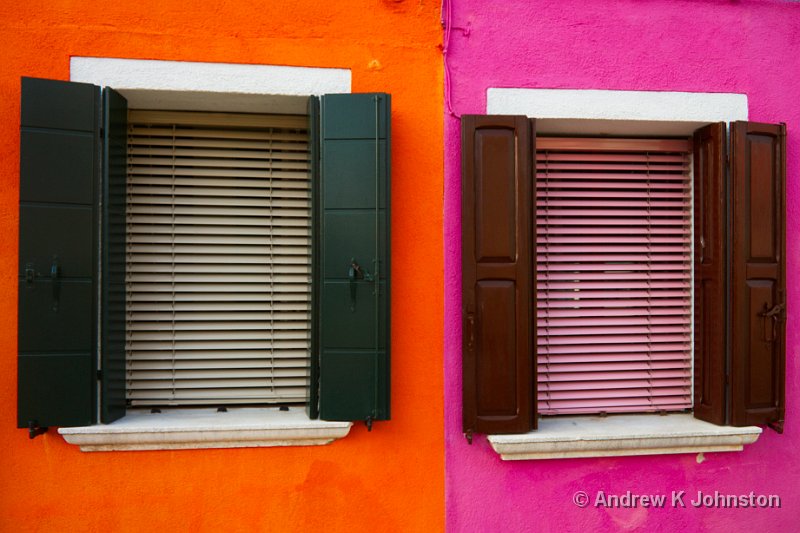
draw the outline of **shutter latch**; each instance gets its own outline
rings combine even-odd
[[[35,280],[36,276],[36,272],[34,268],[32,263],[28,263],[24,271],[26,284],[31,285]]]
[[[59,307],[60,293],[60,282],[59,278],[60,274],[60,268],[58,262],[58,258],[54,256],[53,261],[51,268],[50,275],[52,286],[52,290],[53,302],[52,311],[57,312]]]
[[[364,271],[354,258],[351,258],[351,263],[348,270],[348,276],[350,288],[350,297],[351,303],[350,308],[351,312],[355,312],[356,302],[356,293],[357,287],[356,280],[374,281],[374,279],[372,275]]]
[[[37,421],[32,420],[28,422],[29,439],[32,439],[39,435],[45,434],[48,430],[48,427],[40,427]]]
[[[782,303],[774,305],[771,309],[766,309],[767,305],[765,302],[764,306],[765,310],[757,315],[766,319],[772,318],[771,327],[768,327],[768,322],[765,320],[764,326],[764,342],[773,342],[777,334],[777,324],[781,314],[785,308],[785,304]],[[770,336],[767,332],[771,332]]]

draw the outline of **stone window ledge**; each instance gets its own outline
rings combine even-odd
[[[718,426],[695,419],[691,414],[655,415],[634,415],[545,417],[539,420],[539,430],[519,435],[490,435],[488,439],[493,449],[505,460],[518,460],[643,455],[736,451],[742,450],[744,445],[754,443],[762,431],[760,427],[740,427]]]
[[[352,426],[352,422],[333,422],[309,419],[301,406],[281,412],[278,408],[231,408],[226,412],[219,412],[214,409],[165,409],[160,413],[152,413],[148,410],[129,410],[125,417],[110,424],[81,427],[59,428],[59,432],[68,443],[80,446],[81,451],[165,450],[186,449],[322,445],[346,436]]]

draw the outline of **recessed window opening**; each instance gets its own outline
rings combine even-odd
[[[311,315],[311,193],[306,116],[131,110],[129,114],[128,155],[126,284],[127,315],[126,332],[126,398],[130,406],[250,404],[301,404],[308,401]]]
[[[542,415],[630,412],[678,411],[691,408],[692,344],[692,208],[690,173],[690,142],[682,139],[575,138],[536,137],[536,176],[538,408]]]

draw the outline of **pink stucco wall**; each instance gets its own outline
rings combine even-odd
[[[447,56],[450,73],[450,99],[454,113],[485,113],[487,87],[561,88],[744,93],[748,96],[750,120],[787,123],[787,267],[788,271],[787,374],[787,410],[785,434],[779,435],[769,430],[742,452],[707,454],[701,464],[694,455],[502,462],[481,435],[470,447],[461,434],[460,157],[459,119],[445,114],[445,367],[447,524],[450,531],[579,531],[608,530],[727,531],[796,531],[800,525],[800,376],[797,356],[800,250],[797,236],[800,229],[800,105],[800,2],[760,0],[650,0],[610,0],[590,2],[579,0],[452,0],[449,25],[452,29]],[[588,492],[658,494],[686,491],[687,508],[636,509],[578,508],[571,501],[577,490]],[[732,494],[778,494],[783,504],[781,509],[695,509],[687,502],[699,491]]]

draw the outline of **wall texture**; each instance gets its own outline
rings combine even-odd
[[[37,1],[3,3],[0,7],[0,247],[0,436],[4,450],[0,457],[0,531],[368,531],[436,531],[444,528],[442,356],[442,77],[438,2],[387,0],[256,2],[252,0],[89,2]],[[324,447],[307,447],[86,454],[67,443],[54,431],[29,442],[26,431],[16,429],[16,332],[20,75],[68,80],[70,56],[101,57],[350,68],[353,92],[384,91],[393,95],[393,174],[392,193],[393,307],[392,422],[377,423],[369,435],[362,424],[355,425],[347,438]]]
[[[741,453],[708,453],[702,463],[693,455],[509,462],[502,462],[481,436],[469,447],[461,433],[460,135],[458,118],[445,110],[445,400],[447,525],[450,531],[590,531],[613,530],[724,531],[785,531],[796,529],[800,516],[800,494],[796,482],[800,469],[798,398],[800,394],[796,305],[800,305],[800,290],[796,282],[800,269],[800,247],[796,236],[800,227],[800,178],[800,110],[795,102],[800,84],[800,4],[769,0],[633,1],[458,0],[450,3],[450,43],[446,43],[450,85],[446,90],[454,114],[486,113],[486,89],[500,87],[744,93],[749,100],[750,121],[787,122],[787,239],[788,302],[787,343],[787,410],[785,434],[778,435],[769,430]],[[571,501],[577,491],[615,493],[661,494],[684,490],[693,499],[697,492],[733,494],[778,494],[782,500],[782,509],[703,509],[697,508],[629,509],[577,508]]]

